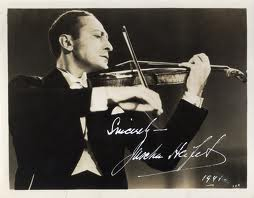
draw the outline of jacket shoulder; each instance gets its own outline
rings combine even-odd
[[[15,77],[9,82],[9,88],[37,88],[42,86],[42,77],[38,76],[31,76],[19,75]]]

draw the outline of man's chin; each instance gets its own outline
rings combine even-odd
[[[100,68],[104,69],[108,69],[108,65],[105,65]]]
[[[106,65],[102,64],[104,65],[98,65],[94,66],[96,65],[92,66],[93,70],[97,72],[98,71],[100,71],[108,69],[108,65],[104,64]]]

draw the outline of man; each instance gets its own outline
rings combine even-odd
[[[56,68],[43,78],[19,76],[12,80],[9,86],[9,113],[10,131],[12,135],[18,162],[15,184],[15,189],[52,189],[95,188],[103,189],[110,188],[128,188],[123,162],[124,156],[124,150],[126,146],[133,154],[137,154],[137,148],[141,152],[157,153],[157,157],[152,157],[148,159],[142,158],[150,167],[165,171],[174,169],[181,158],[167,159],[167,155],[175,149],[182,142],[189,142],[195,135],[206,116],[207,111],[201,108],[202,100],[201,95],[210,72],[209,58],[204,54],[195,55],[188,63],[182,63],[183,66],[190,67],[190,72],[186,85],[187,90],[163,133],[152,133],[152,125],[143,125],[141,112],[155,112],[158,116],[163,112],[160,97],[156,92],[140,86],[134,87],[96,87],[92,88],[86,78],[87,73],[98,71],[108,68],[109,53],[113,48],[108,39],[108,35],[103,26],[93,14],[83,11],[72,10],[61,15],[52,25],[49,31],[49,40],[52,51],[56,58]],[[129,135],[114,134],[110,130],[117,121],[119,129],[148,129],[143,134]]]

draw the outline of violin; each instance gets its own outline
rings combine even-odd
[[[186,83],[190,70],[188,67],[179,66],[179,63],[164,62],[148,61],[141,61],[137,59],[125,26],[123,26],[123,35],[127,45],[130,53],[133,59],[119,64],[114,67],[103,72],[97,72],[89,74],[89,78],[91,83],[93,87],[104,86],[133,86],[141,84],[146,87],[153,86],[162,86],[167,85],[182,84]],[[232,68],[228,66],[224,65],[211,65],[211,71],[217,71],[224,72],[227,77],[234,77],[244,83],[248,82],[247,81],[247,76],[243,72],[238,69]]]
[[[150,86],[158,86],[171,85],[182,84],[186,83],[189,73],[190,69],[186,67],[181,66],[177,63],[166,62],[144,61],[138,61],[138,65],[139,64],[147,85]],[[107,70],[103,72],[96,72],[89,74],[89,78],[93,86],[93,87],[106,86],[133,86],[142,84],[142,83],[139,77],[138,71],[135,67],[134,60],[130,60],[122,63],[118,64],[112,68]],[[211,65],[211,72],[224,72],[227,78],[235,78],[241,81],[241,82],[246,83],[247,79],[246,75],[238,69],[232,68],[228,66],[224,65]]]

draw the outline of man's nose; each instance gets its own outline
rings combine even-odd
[[[105,43],[105,49],[109,51],[113,51],[113,47],[109,41],[110,40],[106,40]]]

